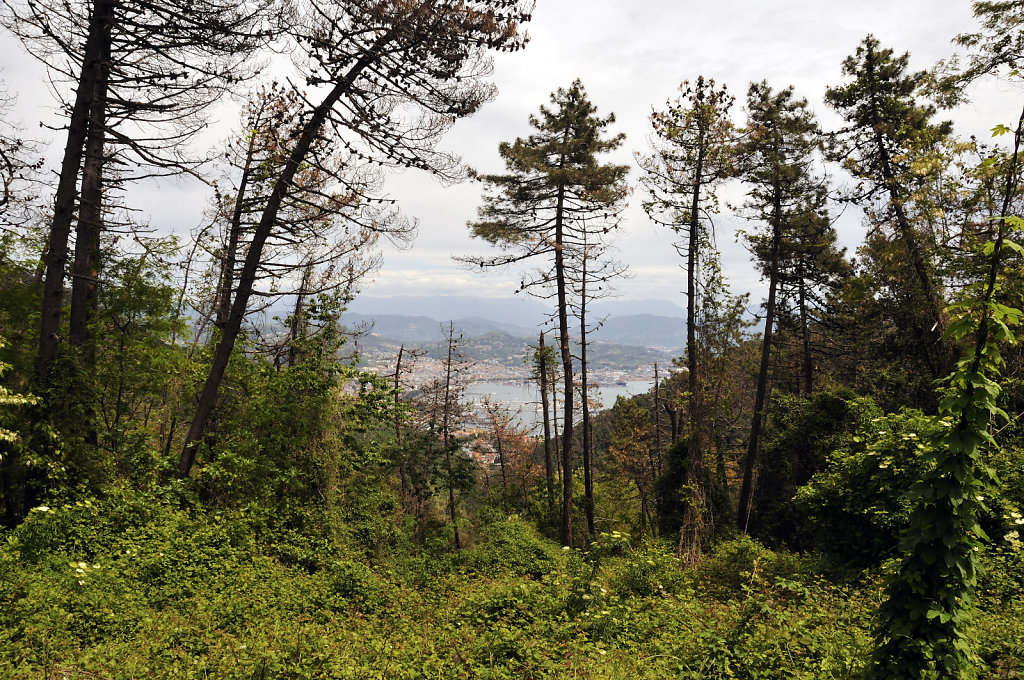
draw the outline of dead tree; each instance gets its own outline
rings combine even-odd
[[[237,279],[234,299],[187,434],[178,467],[178,476],[188,476],[195,458],[195,444],[203,437],[216,403],[216,397],[251,297],[266,245],[285,203],[294,196],[296,172],[311,162],[310,152],[316,141],[331,140],[356,156],[380,166],[402,166],[427,170],[445,180],[459,179],[461,169],[456,159],[435,149],[436,140],[460,117],[470,115],[494,95],[494,88],[482,81],[491,69],[487,49],[518,50],[526,41],[517,28],[530,18],[525,4],[503,0],[433,0],[421,2],[381,3],[374,0],[352,0],[331,5],[311,1],[300,4],[284,28],[307,85],[318,88],[316,99],[305,95],[302,122],[288,148],[286,159],[269,192]]]

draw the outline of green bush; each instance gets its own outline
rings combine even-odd
[[[772,551],[750,537],[741,537],[720,543],[709,556],[695,567],[694,571],[699,583],[698,589],[720,599],[741,597],[745,588],[760,583],[770,583],[777,577],[792,577],[802,571],[801,558],[791,553]]]
[[[535,528],[517,516],[511,516],[506,519],[491,524],[483,528],[483,540],[477,545],[466,551],[465,557],[467,565],[483,574],[494,576],[504,573],[539,578],[553,569],[556,563],[557,548],[549,541],[540,537]]]
[[[685,581],[679,558],[658,544],[646,543],[631,553],[613,569],[610,575],[610,582],[614,591],[621,596],[647,597],[678,592]]]
[[[909,409],[886,415],[878,415],[860,423],[855,431],[837,448],[830,453],[827,467],[813,476],[808,483],[797,490],[794,499],[794,511],[803,517],[801,528],[805,545],[836,556],[846,562],[867,566],[894,554],[902,531],[909,523],[910,501],[907,495],[913,483],[922,477],[927,466],[925,452],[938,426],[933,419],[915,410]]]
[[[364,612],[377,611],[387,602],[387,585],[381,581],[371,568],[363,563],[350,560],[337,560],[327,570],[326,577],[332,599],[358,606]]]
[[[792,502],[795,491],[828,464],[833,451],[846,447],[856,430],[883,413],[869,398],[856,399],[850,391],[820,392],[809,400],[789,395],[775,396],[769,406],[765,447],[757,462],[757,483],[753,495],[753,510],[746,530],[770,547],[786,546],[792,550],[810,547],[800,543],[803,516]]]

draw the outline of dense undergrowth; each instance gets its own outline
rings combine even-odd
[[[281,524],[271,528],[257,513],[189,510],[145,493],[121,491],[60,507],[39,507],[0,544],[0,677],[9,678],[564,678],[860,678],[870,655],[872,615],[881,594],[881,578],[874,571],[838,573],[822,558],[772,551],[745,537],[721,542],[698,566],[684,569],[663,545],[633,542],[623,533],[604,534],[586,550],[559,549],[514,515],[498,517],[476,528],[477,543],[460,552],[395,544],[382,553],[354,544],[314,540]],[[983,678],[1024,677],[1024,563],[1021,551],[1008,544],[985,555],[990,568],[971,634],[984,662]]]

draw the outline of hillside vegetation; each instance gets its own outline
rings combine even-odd
[[[16,680],[440,678],[669,678],[963,680],[1024,678],[1024,348],[1018,341],[1024,306],[1024,118],[994,126],[995,143],[957,136],[940,108],[966,103],[982,76],[1018,82],[1024,63],[1024,2],[975,2],[977,28],[956,38],[965,54],[926,73],[909,70],[909,58],[868,34],[842,64],[837,84],[818,94],[843,122],[828,132],[794,88],[753,81],[740,108],[724,84],[699,75],[651,115],[647,148],[634,150],[639,171],[608,159],[627,142],[577,79],[555,90],[527,121],[531,133],[513,140],[483,140],[504,165],[496,174],[470,172],[439,143],[445,132],[494,98],[491,55],[524,49],[534,4],[528,0],[229,2],[225,0],[11,0],[0,7],[0,24],[49,69],[59,100],[64,154],[52,169],[9,120],[6,94],[0,100],[0,678]],[[367,370],[346,309],[380,261],[379,239],[404,244],[418,226],[381,194],[386,171],[410,167],[449,182],[477,179],[481,203],[467,230],[491,250],[461,260],[475,269],[522,267],[518,291],[544,301],[550,324],[526,341],[497,329],[471,339],[450,319],[430,346],[380,341],[374,371]],[[598,308],[628,270],[611,245],[633,194],[653,223],[673,237],[686,304],[680,356],[600,342]],[[136,221],[128,188],[145,179],[183,173],[209,181],[209,208],[191,238],[160,237]],[[536,388],[539,425],[525,430],[509,406],[484,397],[471,410],[465,395],[475,359],[517,365]],[[743,241],[767,292],[763,304],[731,289],[714,230],[728,188],[742,192]],[[651,390],[597,409],[598,370],[627,363],[655,374]],[[225,145],[193,157],[209,115],[230,92],[240,96],[240,125]],[[835,214],[858,205],[867,235],[853,258],[839,245]],[[263,83],[263,55],[287,54],[288,77]]]

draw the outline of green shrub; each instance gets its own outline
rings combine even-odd
[[[646,543],[639,548],[630,553],[622,562],[615,567],[610,576],[610,582],[614,591],[621,596],[647,597],[678,592],[685,581],[679,560],[661,545]]]
[[[508,626],[524,626],[539,618],[549,615],[553,608],[554,603],[547,592],[534,582],[527,581],[501,582],[494,590],[478,596],[470,598],[462,608],[462,615],[469,621],[487,626],[493,626],[499,623]]]
[[[865,566],[877,563],[896,552],[901,533],[908,524],[911,504],[907,495],[913,483],[922,477],[928,464],[925,453],[938,426],[933,419],[915,410],[906,409],[893,414],[879,415],[861,423],[843,445],[830,452],[828,466],[795,492],[794,509],[803,518],[801,528],[806,546],[835,555],[844,561]]]
[[[326,578],[332,598],[358,606],[363,612],[378,611],[387,601],[387,585],[381,581],[371,568],[364,563],[350,560],[337,560],[327,570]]]
[[[695,573],[700,584],[699,589],[721,599],[741,596],[745,587],[760,583],[769,583],[778,577],[791,577],[800,573],[802,564],[799,557],[790,553],[772,551],[750,537],[742,536],[738,538],[720,543],[709,556],[695,567]]]
[[[786,546],[791,549],[803,549],[811,546],[800,544],[803,514],[791,503],[796,490],[827,465],[833,451],[846,447],[854,433],[866,423],[883,414],[871,399],[863,398],[857,399],[850,391],[820,392],[809,400],[789,395],[777,395],[769,405],[767,434],[764,450],[757,460],[757,484],[753,493],[753,510],[746,530],[770,547]]]
[[[466,563],[472,568],[486,575],[493,576],[503,573],[539,578],[553,569],[556,563],[557,548],[551,542],[541,538],[534,527],[518,517],[511,516],[506,519],[491,524],[483,528],[483,540],[476,546],[466,551]]]

